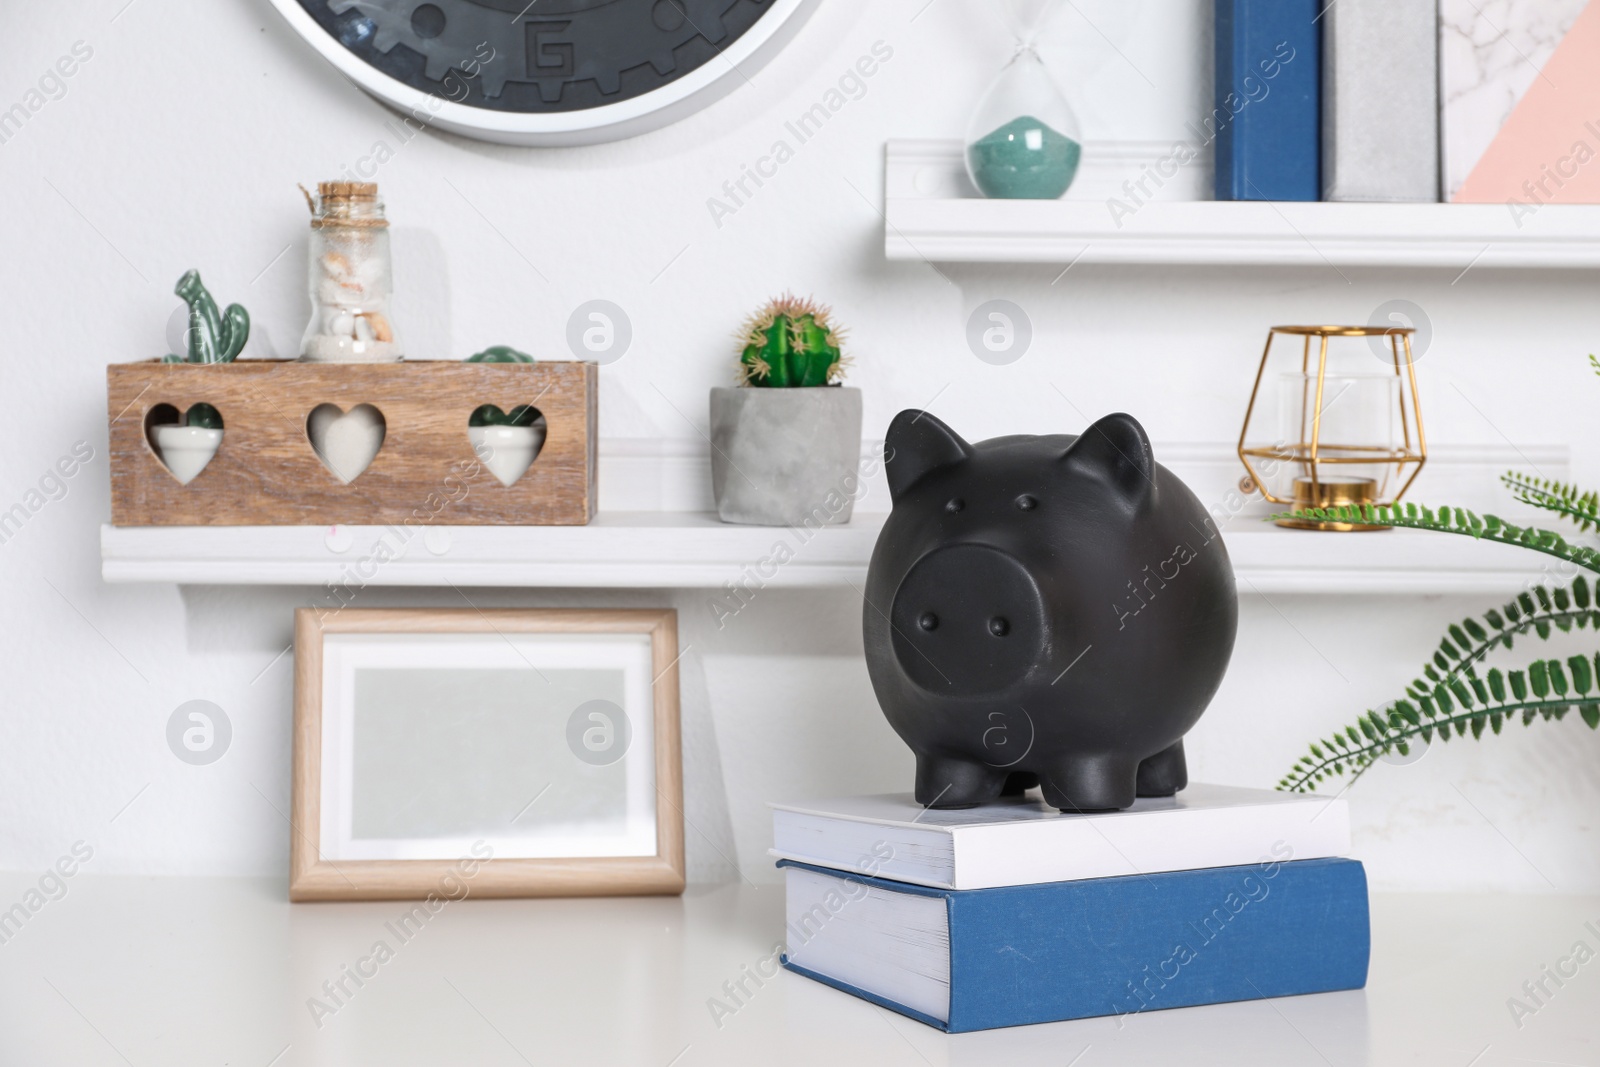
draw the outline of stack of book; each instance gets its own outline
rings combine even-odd
[[[1546,203],[1600,203],[1600,169],[1585,166],[1600,150],[1600,120],[1593,107],[1600,81],[1600,5],[1580,0],[1364,0],[1215,0],[1214,100],[1194,129],[1202,143],[1214,145],[1217,200],[1450,202],[1506,204],[1517,222]]]
[[[1216,198],[1220,200],[1342,201],[1435,201],[1439,199],[1438,10],[1434,0],[1215,0],[1215,99],[1204,124],[1216,144]]]
[[[1344,800],[1196,784],[1173,798],[1139,800],[1127,811],[1074,816],[1044,806],[1035,794],[983,807],[952,811],[924,810],[907,794],[774,806],[774,850],[786,878],[786,968],[951,1033],[1105,1015],[1122,1016],[1165,1008],[1360,988],[1365,984],[1370,948],[1367,888],[1363,865],[1349,858],[1349,821]]]

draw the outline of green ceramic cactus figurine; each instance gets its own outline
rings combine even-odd
[[[211,404],[200,402],[191,406],[185,417],[185,425],[193,427],[222,430],[224,426],[222,417],[219,411]]]
[[[534,357],[505,345],[496,345],[479,352],[468,358],[464,362],[481,363],[508,363],[531,364],[536,362]]]
[[[233,362],[243,349],[250,332],[249,314],[241,304],[231,304],[220,314],[214,300],[203,284],[197,270],[189,270],[179,280],[174,291],[190,307],[184,353],[168,355],[162,361],[202,364]]]
[[[800,299],[788,294],[774,300],[750,318],[739,334],[742,350],[740,358],[740,383],[746,386],[783,388],[834,385],[841,377],[848,362],[841,352],[842,332],[829,322],[830,310],[809,299]]]
[[[469,426],[475,427],[494,426],[502,426],[525,427],[534,425],[540,414],[538,410],[528,405],[518,405],[508,413],[491,404],[484,404],[475,409],[469,418]]]
[[[469,427],[501,426],[526,427],[534,424],[540,413],[529,405],[518,405],[508,413],[491,404],[484,404],[475,409],[469,418]],[[465,362],[531,364],[536,362],[534,357],[506,345],[495,345],[466,358]]]

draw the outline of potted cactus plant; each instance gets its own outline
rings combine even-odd
[[[161,362],[211,364],[234,362],[247,342],[250,331],[250,318],[245,308],[235,302],[221,312],[196,270],[189,270],[177,282],[174,293],[188,305],[188,324],[184,337],[184,352],[165,355]],[[204,470],[219,449],[225,431],[221,413],[212,404],[196,403],[177,423],[151,426],[152,443],[163,463],[181,484],[187,485]]]
[[[841,331],[832,324],[829,309],[788,294],[770,302],[749,319],[739,334],[739,385],[711,389],[710,406],[713,487],[719,516],[724,522],[762,525],[813,526],[848,522],[859,487],[862,411],[860,391],[838,383],[847,362],[841,350]]]
[[[491,404],[484,404],[475,409],[469,419],[469,438],[474,450],[487,468],[503,485],[510,487],[524,475],[542,448],[547,435],[547,421],[538,409],[530,405],[518,405],[508,413]],[[496,345],[468,357],[468,363],[534,364],[534,357],[508,346]]]
[[[547,422],[537,408],[520,404],[507,413],[493,405],[480,405],[469,419],[469,438],[475,452],[487,468],[503,485],[510,487],[524,475],[542,447],[547,435]]]

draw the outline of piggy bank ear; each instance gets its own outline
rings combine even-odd
[[[914,409],[907,409],[896,416],[887,431],[884,448],[886,473],[892,500],[897,503],[919,479],[932,471],[960,463],[972,454],[971,446],[940,420],[928,413]]]
[[[1103,417],[1084,431],[1062,456],[1062,462],[1076,471],[1104,480],[1118,489],[1125,500],[1136,505],[1154,491],[1156,466],[1148,437],[1140,424],[1130,415],[1119,413]]]

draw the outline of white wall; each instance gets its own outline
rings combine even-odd
[[[1072,432],[1107,410],[1132,410],[1161,442],[1224,442],[1235,433],[1265,326],[1280,321],[1363,321],[1383,301],[1403,297],[1426,309],[1435,339],[1423,362],[1430,441],[1467,444],[1572,444],[1577,475],[1600,478],[1590,426],[1600,391],[1584,360],[1598,332],[1592,278],[1578,272],[1072,269],[944,267],[884,261],[879,210],[883,143],[889,137],[959,137],[978,93],[1010,51],[990,3],[973,0],[827,0],[794,44],[747,86],[693,119],[630,142],[576,150],[520,151],[428,133],[403,146],[378,174],[395,226],[404,338],[415,355],[454,358],[499,341],[561,358],[567,314],[591,297],[617,301],[633,319],[634,348],[602,374],[604,435],[698,441],[707,387],[729,380],[729,332],[760,299],[787,287],[831,301],[850,327],[871,438],[899,408],[926,405],[974,439],[1004,431]],[[0,339],[9,418],[0,430],[0,510],[21,498],[75,441],[89,441],[97,457],[0,549],[9,609],[0,627],[0,868],[37,869],[83,837],[101,871],[282,874],[288,857],[289,611],[315,591],[103,585],[98,578],[98,525],[108,517],[103,365],[163,353],[174,279],[196,265],[220,300],[246,302],[256,320],[253,354],[292,354],[306,315],[302,269],[306,215],[294,183],[324,179],[371,151],[389,116],[293,37],[265,0],[200,5],[167,0],[96,0],[78,5],[13,5],[0,20],[0,107],[8,106],[80,39],[94,56],[0,151],[0,199],[7,211]],[[482,604],[674,604],[681,612],[691,874],[698,879],[767,878],[764,800],[797,793],[907,788],[911,759],[876,711],[860,656],[858,605],[852,592],[768,592],[720,632],[701,592],[546,594],[478,590]],[[1449,746],[1409,768],[1380,767],[1352,790],[1359,848],[1378,887],[1600,890],[1600,737],[1572,721]],[[1449,621],[1486,606],[1475,600],[1245,597],[1233,671],[1189,744],[1195,778],[1269,786],[1313,737],[1398,693]],[[1173,139],[1200,103],[1208,69],[1202,0],[1079,0],[1049,45],[1092,138]],[[894,58],[758,195],[718,227],[705,204],[879,39]],[[983,365],[964,346],[966,315],[995,295],[1021,303],[1039,331],[1030,354],[1008,368]],[[176,704],[200,696],[224,706],[236,728],[232,750],[213,767],[186,767],[166,750],[162,728]],[[371,605],[450,604],[449,592],[373,592]]]

